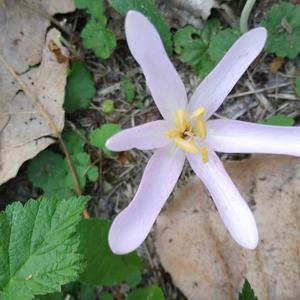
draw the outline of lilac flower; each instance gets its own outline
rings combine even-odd
[[[178,74],[167,56],[158,33],[146,17],[132,10],[126,17],[125,27],[128,44],[132,54],[142,68],[156,105],[164,119],[127,129],[113,136],[107,143],[107,147],[114,151],[123,151],[135,148],[143,150],[156,149],[145,169],[140,185],[132,202],[114,220],[109,233],[109,244],[114,253],[123,254],[133,251],[144,241],[164,204],[172,191],[181,173],[186,157],[194,171],[207,187],[228,230],[237,243],[248,249],[255,249],[258,243],[258,233],[254,218],[250,210],[226,172],[215,151],[230,153],[263,153],[286,154],[300,156],[300,129],[294,128],[261,125],[226,119],[208,120],[221,104],[239,79],[251,63],[261,51],[266,41],[266,30],[262,28],[253,29],[239,38],[216,67],[201,83],[188,103],[185,88]]]

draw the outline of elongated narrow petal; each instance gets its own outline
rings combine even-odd
[[[293,127],[275,126],[256,124],[247,122],[225,119],[227,120],[214,120],[207,122],[208,130],[208,134],[207,141],[209,144],[215,151],[229,153],[259,153],[282,154],[300,156],[300,127]]]
[[[109,244],[113,252],[117,254],[123,254],[131,252],[141,245],[147,236],[165,202],[172,191],[179,177],[183,167],[185,156],[183,151],[171,145],[156,151],[149,161],[144,172],[140,185],[134,198],[127,208],[125,209],[117,216],[112,225],[109,234]]]
[[[113,151],[124,151],[129,150],[135,148],[142,150],[149,150],[164,147],[172,143],[171,139],[167,138],[166,132],[170,129],[168,122],[164,120],[158,120],[124,130],[116,134],[109,139],[106,143],[107,148]]]
[[[207,120],[219,107],[237,82],[253,61],[261,51],[266,41],[267,33],[264,28],[261,27],[251,30],[238,39],[210,74],[204,79],[196,90],[192,97],[188,107],[189,111],[192,112],[199,107],[204,107],[205,111],[204,118]]]
[[[174,122],[176,109],[185,109],[187,104],[187,98],[185,88],[177,72],[168,57],[158,33],[154,27],[147,18],[140,13],[135,11],[130,11],[127,15],[125,23],[125,28],[128,45],[132,54],[141,67],[145,75],[147,84],[150,90],[158,108],[164,119]]]
[[[210,193],[221,216],[226,227],[236,242],[245,248],[250,249],[256,248],[258,241],[258,234],[255,220],[251,211],[231,180],[218,157],[212,150],[209,150],[209,159],[207,163],[203,163],[199,155],[187,154],[187,157],[193,170],[206,186]]]

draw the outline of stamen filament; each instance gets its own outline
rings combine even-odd
[[[193,140],[185,140],[182,138],[174,138],[174,140],[177,146],[190,153],[194,154],[198,153],[198,150]]]
[[[207,163],[209,161],[208,154],[208,147],[206,146],[202,146],[201,149],[202,161],[203,163]]]
[[[183,133],[187,128],[189,124],[187,121],[186,114],[186,112],[184,110],[180,109],[176,111],[176,124],[179,131]]]
[[[167,137],[172,139],[174,138],[178,138],[176,137],[180,138],[180,134],[181,135],[178,129],[174,128],[176,129],[170,129],[170,130],[166,132]]]
[[[202,118],[198,118],[196,121],[197,130],[198,135],[202,138],[206,138],[207,134],[207,131],[205,123]]]
[[[205,110],[204,107],[201,107],[199,108],[192,113],[191,118],[195,118],[200,117],[202,118],[204,114]]]

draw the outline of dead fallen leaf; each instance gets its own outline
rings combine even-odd
[[[0,98],[0,114],[1,118],[0,127],[0,184],[15,176],[19,168],[23,162],[33,157],[39,152],[55,141],[51,136],[52,132],[46,120],[42,117],[34,106],[31,99],[22,91],[19,90],[19,85],[1,65],[0,70],[0,75],[2,79],[0,83],[0,94],[6,96]],[[32,68],[20,77],[36,95],[40,102],[53,119],[59,129],[62,130],[64,123],[64,114],[63,105],[67,66],[58,62],[54,53],[49,50],[47,45],[52,39],[66,55],[66,49],[63,49],[58,39],[59,32],[54,29],[48,33],[41,63],[38,67]]]
[[[230,237],[205,189],[197,178],[192,179],[190,184],[181,190],[166,210],[158,217],[156,235],[156,247],[162,263],[164,267],[171,275],[175,284],[182,290],[189,300],[228,300],[236,299],[238,291],[242,286],[244,276],[247,277],[260,300],[300,300],[300,280],[299,225],[300,215],[299,211],[300,201],[300,159],[285,156],[259,155],[244,161],[225,163],[225,167],[243,195],[249,202],[255,214],[260,234],[260,244],[256,251],[245,250],[238,246]]]
[[[284,62],[284,58],[276,57],[272,59],[272,61],[269,66],[270,68],[271,73],[275,74],[276,73],[277,73],[282,66]]]
[[[57,57],[57,50],[63,56],[67,56],[67,52],[58,41],[59,33],[56,29],[49,31],[45,39],[46,31],[50,24],[49,17],[58,12],[64,13],[74,10],[74,5],[72,0],[39,1],[35,0],[28,2],[21,0],[5,0],[0,7],[0,51],[7,63],[18,73],[20,77],[35,94],[40,102],[53,119],[59,129],[62,130],[64,122],[64,112],[62,106],[64,98],[64,91],[66,80],[67,64],[58,62]],[[51,131],[48,123],[39,113],[29,97],[22,91],[20,86],[1,64],[0,69],[0,173],[0,185],[15,176],[21,164],[55,141],[51,137]],[[48,50],[49,43],[54,43],[57,47],[56,54]],[[43,13],[48,14],[49,18],[44,17]]]
[[[204,20],[205,20],[210,16],[211,10],[213,7],[217,7],[218,5],[217,1],[215,0],[171,0],[171,1],[176,7],[193,12],[193,15],[200,17]]]

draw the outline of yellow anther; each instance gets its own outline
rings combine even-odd
[[[190,153],[191,153],[195,154],[198,153],[198,150],[193,140],[185,140],[182,138],[174,138],[174,140],[177,146]]]
[[[202,161],[203,163],[207,163],[209,159],[208,156],[208,147],[206,146],[202,146],[201,149]]]
[[[205,123],[202,118],[199,117],[196,121],[197,131],[198,136],[202,138],[206,138],[207,134],[207,131]]]
[[[167,137],[172,139],[175,138],[180,138],[181,133],[180,133],[178,129],[174,128],[176,129],[172,129],[166,132]]]
[[[189,126],[189,121],[188,123],[186,116],[186,112],[182,109],[180,109],[176,111],[176,121],[177,129],[181,132],[183,133]]]
[[[205,110],[204,107],[201,107],[199,108],[192,113],[191,118],[195,118],[200,117],[202,118],[204,114]]]

